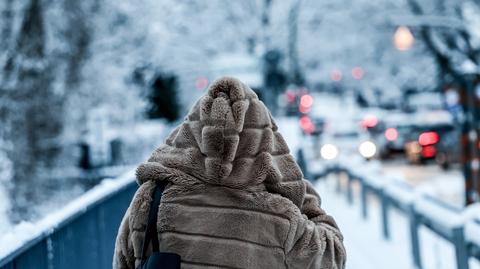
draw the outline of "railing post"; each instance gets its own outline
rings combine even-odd
[[[341,190],[341,179],[342,173],[344,174],[346,173],[339,171],[341,170],[336,170],[336,172],[335,172],[337,177],[336,178],[336,193],[339,194],[340,194]]]
[[[380,190],[381,207],[382,225],[382,230],[384,239],[389,240],[390,238],[389,226],[388,207],[389,207],[388,202],[389,204],[388,198],[385,193],[384,190]]]
[[[414,204],[410,204],[408,208],[410,235],[411,247],[413,262],[416,269],[421,269],[422,267],[421,263],[420,250],[419,239],[418,230],[419,224],[418,215],[415,211]]]
[[[468,269],[469,267],[468,258],[468,254],[467,245],[465,241],[464,232],[464,228],[465,227],[461,226],[459,227],[455,227],[452,232],[453,236],[453,243],[455,248],[456,260],[457,269]]]
[[[359,178],[359,179],[361,186],[361,201],[362,215],[363,219],[366,219],[368,216],[368,211],[367,194],[368,190],[363,178]]]
[[[350,205],[354,204],[353,203],[353,195],[352,184],[353,178],[351,174],[349,173],[347,173],[347,200]]]

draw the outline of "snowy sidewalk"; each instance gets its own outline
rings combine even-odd
[[[359,206],[355,204],[349,206],[343,193],[335,193],[335,183],[331,180],[321,180],[316,183],[316,187],[322,199],[322,206],[326,212],[334,217],[344,236],[344,241],[347,251],[347,269],[379,269],[384,268],[397,269],[406,269],[413,268],[410,261],[407,242],[400,244],[384,241],[381,235],[380,223],[376,217],[378,212],[374,210],[370,211],[369,219],[363,220],[360,214]],[[400,237],[408,238],[407,233]],[[393,235],[395,241],[399,236]],[[407,223],[399,223],[399,225],[407,225]],[[393,233],[399,232],[397,228]],[[402,245],[406,246],[403,249]]]

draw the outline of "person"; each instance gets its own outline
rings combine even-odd
[[[160,251],[177,253],[181,256],[181,268],[345,268],[346,253],[344,248],[342,235],[333,218],[325,213],[320,206],[320,198],[311,184],[303,176],[269,111],[250,88],[235,78],[224,77],[212,83],[207,92],[192,108],[181,125],[173,130],[163,145],[156,149],[148,160],[137,168],[136,174],[139,187],[121,223],[116,241],[113,265],[115,269],[136,268],[141,262],[140,258],[144,232],[147,221],[152,193],[158,181],[168,181],[158,211],[157,227]]]

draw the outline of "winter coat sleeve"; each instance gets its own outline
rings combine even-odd
[[[131,233],[129,225],[130,211],[130,206],[122,220],[118,233],[116,240],[113,261],[113,269],[134,269],[135,263],[134,252],[131,237]]]
[[[304,201],[300,209],[301,213],[297,218],[291,221],[290,235],[290,240],[287,240],[285,248],[286,256],[287,268],[310,268],[333,269],[345,269],[346,253],[343,243],[343,237],[338,228],[333,218],[325,213],[320,207],[320,197],[309,182],[305,181],[306,187],[306,192],[304,197]]]

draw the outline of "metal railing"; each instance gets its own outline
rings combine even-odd
[[[117,179],[93,189],[72,203],[75,209],[68,213],[59,221],[28,240],[18,248],[13,250],[6,256],[0,258],[0,269],[46,269],[67,268],[71,269],[80,268],[98,269],[111,268],[116,236],[122,218],[137,188],[132,172],[125,177]],[[75,203],[82,203],[81,207],[75,207]]]
[[[316,179],[325,177],[329,174],[344,174],[346,177],[346,185],[337,180],[337,192],[345,192],[348,203],[353,204],[354,200],[354,191],[352,185],[353,182],[358,182],[360,186],[359,195],[361,215],[365,220],[369,214],[369,207],[368,196],[373,195],[378,199],[380,207],[380,222],[381,232],[385,240],[390,240],[390,227],[389,214],[391,209],[395,209],[404,214],[408,221],[408,226],[410,241],[410,247],[413,265],[419,269],[423,268],[422,266],[419,230],[421,226],[425,227],[440,237],[451,243],[455,250],[455,259],[457,269],[469,269],[469,259],[474,258],[480,261],[480,238],[474,240],[473,236],[465,232],[465,227],[466,223],[474,228],[480,235],[480,219],[471,219],[467,222],[463,216],[463,210],[457,208],[424,194],[416,193],[412,187],[401,181],[388,181],[384,179],[375,179],[366,177],[355,173],[344,167],[336,165],[327,168],[320,173],[312,175]]]

